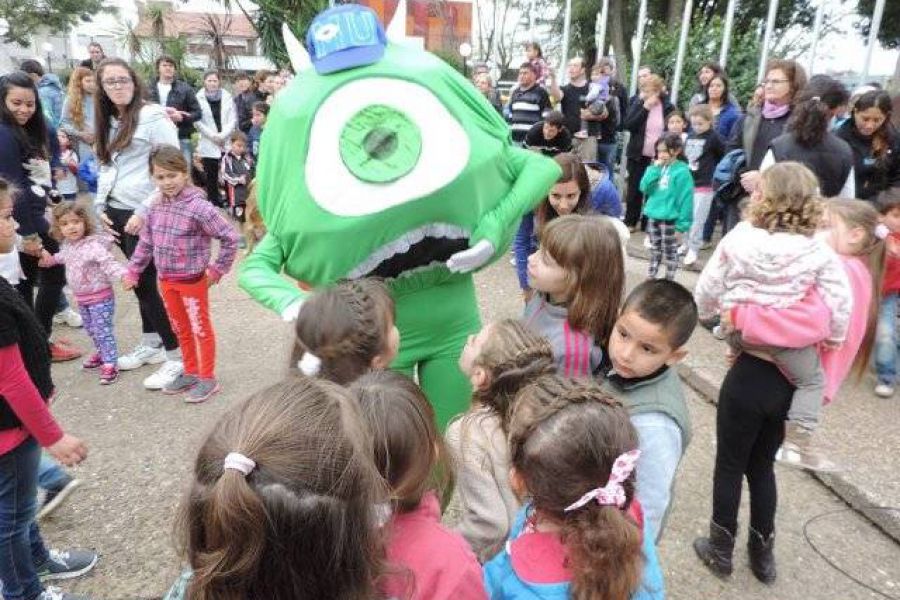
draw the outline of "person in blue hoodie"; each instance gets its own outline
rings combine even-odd
[[[717,134],[724,140],[729,139],[733,127],[742,114],[741,108],[732,97],[730,93],[728,77],[724,73],[713,75],[706,87],[705,95],[701,104],[709,104],[714,116],[714,128]]]
[[[28,59],[21,63],[20,69],[29,75],[36,84],[47,124],[54,129],[57,129],[62,118],[62,109],[65,93],[59,78],[55,73],[46,73],[38,60]]]
[[[536,380],[518,394],[510,419],[509,439],[511,467],[510,484],[519,497],[529,499],[519,513],[503,550],[484,565],[485,586],[491,600],[560,600],[572,598],[630,598],[634,600],[662,600],[665,596],[663,578],[651,531],[644,526],[641,508],[635,497],[635,465],[640,456],[638,434],[630,422],[627,411],[589,379],[571,379],[552,374]]]

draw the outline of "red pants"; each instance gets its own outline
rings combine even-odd
[[[214,378],[215,354],[215,336],[209,313],[208,288],[207,278],[203,276],[200,280],[191,282],[168,281],[160,280],[160,292],[174,332],[178,340],[183,358],[185,374],[197,376],[202,379]]]

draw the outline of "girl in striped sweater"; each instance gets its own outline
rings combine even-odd
[[[530,286],[536,292],[526,305],[523,320],[530,327],[550,340],[558,373],[568,377],[588,377],[597,372],[620,306],[624,287],[624,265],[619,235],[610,221],[604,218],[579,215],[566,215],[553,220],[542,231],[539,249],[528,258],[528,277]]]

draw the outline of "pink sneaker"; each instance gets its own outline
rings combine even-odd
[[[117,380],[119,372],[115,364],[102,364],[100,367],[100,385],[108,385],[113,383]]]
[[[100,367],[103,363],[99,353],[95,352],[83,361],[82,366],[83,369],[94,369]]]

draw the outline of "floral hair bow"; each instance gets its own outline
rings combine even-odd
[[[621,509],[625,506],[627,499],[623,484],[632,473],[641,454],[640,449],[634,449],[619,456],[612,467],[609,479],[606,485],[594,489],[586,493],[579,499],[564,509],[564,512],[574,511],[594,500],[601,506],[615,506]]]

